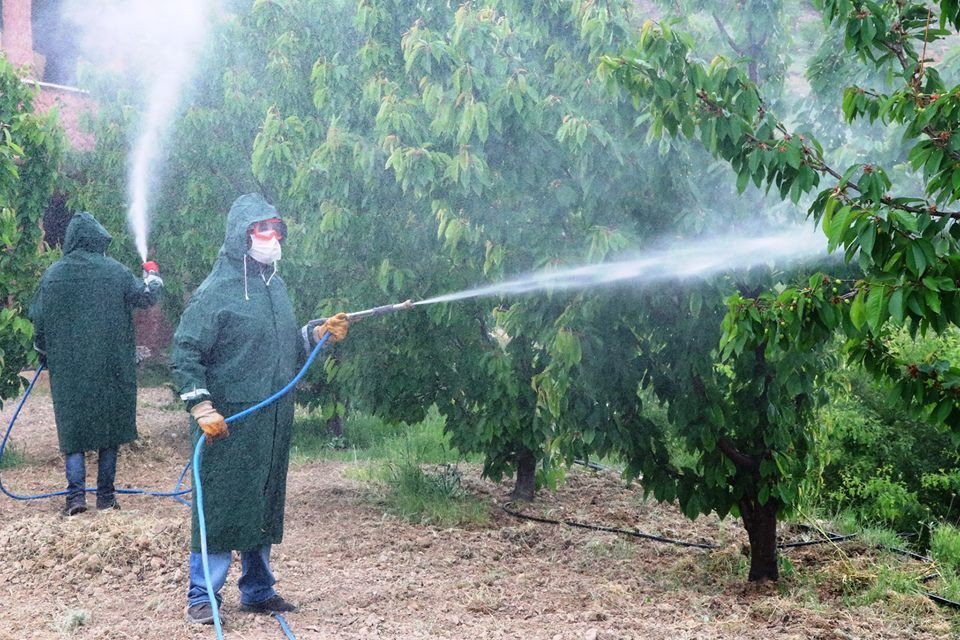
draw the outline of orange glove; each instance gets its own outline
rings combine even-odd
[[[314,328],[313,335],[314,339],[318,342],[325,333],[329,333],[328,342],[332,343],[340,341],[347,337],[349,326],[349,321],[346,313],[340,312],[327,319],[323,324]]]
[[[227,437],[229,434],[228,427],[222,415],[218,413],[213,406],[211,401],[204,401],[197,404],[191,408],[190,412],[203,432],[210,440],[214,440]]]

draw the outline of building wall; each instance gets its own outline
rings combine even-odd
[[[33,65],[34,59],[31,18],[32,14],[32,0],[2,0],[3,31],[0,35],[0,44],[8,59],[14,66]]]
[[[68,140],[74,147],[83,150],[92,149],[94,142],[93,137],[82,132],[79,123],[83,112],[95,110],[95,105],[85,92],[75,88],[43,82],[45,69],[48,65],[47,59],[35,51],[35,40],[33,28],[33,0],[0,0],[3,21],[0,36],[0,48],[13,66],[21,68],[25,79],[34,83],[37,93],[34,103],[35,110],[43,114],[56,107]]]
[[[46,84],[37,83],[36,87],[38,91],[34,100],[34,109],[40,113],[46,113],[53,109],[57,110],[62,127],[71,146],[84,151],[93,149],[95,142],[93,135],[82,130],[81,120],[86,113],[95,113],[96,106],[86,93],[72,88]]]

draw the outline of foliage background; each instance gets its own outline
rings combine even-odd
[[[729,231],[755,234],[793,222],[805,207],[849,261],[791,274],[764,266],[692,285],[673,281],[649,287],[470,301],[436,306],[359,326],[312,376],[302,399],[332,420],[359,411],[390,421],[418,421],[436,405],[453,445],[463,454],[480,453],[489,476],[515,475],[520,496],[557,481],[566,464],[577,458],[616,456],[656,499],[678,501],[686,514],[787,517],[810,504],[856,508],[865,519],[912,527],[932,516],[950,517],[956,482],[950,436],[929,427],[956,423],[955,320],[957,316],[955,226],[936,212],[956,200],[956,94],[950,42],[935,44],[933,62],[916,81],[917,35],[931,41],[955,29],[955,2],[937,3],[947,18],[930,33],[921,3],[820,1],[823,23],[805,2],[657,2],[659,24],[642,25],[650,8],[621,0],[480,1],[454,6],[440,0],[258,0],[232,3],[180,112],[159,181],[150,242],[167,282],[166,310],[173,321],[216,257],[228,205],[241,193],[258,190],[281,209],[291,229],[281,268],[302,320],[409,298],[421,299],[534,270],[608,261],[668,238],[685,242]],[[85,80],[104,105],[91,125],[98,142],[93,153],[71,155],[62,186],[72,208],[93,210],[118,237],[114,255],[130,265],[138,261],[124,235],[125,152],[138,124],[140,80],[88,72]],[[845,335],[846,367],[837,375],[836,333]]]

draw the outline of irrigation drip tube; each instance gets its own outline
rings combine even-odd
[[[710,550],[719,549],[718,545],[707,543],[700,543],[673,539],[634,530],[598,525],[570,520],[560,520],[524,514],[512,509],[513,502],[507,502],[500,506],[506,513],[517,518],[547,524],[561,524],[573,527],[625,535],[661,543],[690,548],[698,548]],[[855,538],[856,534],[844,535],[829,533],[822,539],[784,543],[780,543],[776,546],[781,549],[802,547],[849,540]]]
[[[599,531],[627,535],[647,540],[679,546],[712,550],[718,548],[716,545],[676,540],[637,531],[584,523],[572,520],[558,520],[524,514],[512,509],[512,502],[506,502],[500,506],[506,513],[517,518],[547,524],[562,524],[573,527]]]
[[[822,544],[840,542],[850,540],[856,537],[856,534],[843,535],[831,533],[827,533],[826,537],[813,540],[801,541],[786,543],[778,543],[777,548],[781,549],[796,548],[807,546],[812,546]]]
[[[612,467],[607,466],[593,461],[578,459],[574,459],[574,464],[582,465],[592,470],[597,471],[602,471],[617,470]]]
[[[562,520],[524,514],[512,508],[513,502],[509,501],[501,504],[501,508],[510,515],[519,519],[547,524],[562,525],[598,531],[625,535],[676,546],[714,550],[719,549],[718,545],[707,543],[698,543],[672,539],[633,530],[597,525],[570,520]],[[858,538],[857,534],[842,535],[825,531],[822,539],[777,544],[777,549],[785,549],[848,541]],[[932,558],[901,548],[879,545],[879,548],[923,562],[933,563]],[[960,609],[960,603],[943,597],[931,592],[923,592],[925,596],[938,604]],[[918,583],[924,583],[939,577],[939,573],[935,572],[918,578]]]

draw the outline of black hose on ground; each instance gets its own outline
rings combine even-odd
[[[717,545],[676,540],[636,531],[578,522],[571,520],[558,520],[523,514],[512,509],[512,501],[501,504],[502,509],[511,516],[521,519],[548,524],[561,524],[573,527],[626,535],[652,541],[686,547],[706,549],[717,549]]]
[[[785,543],[778,543],[777,548],[782,549],[795,548],[829,543],[834,542],[839,542],[849,540],[857,537],[856,534],[843,535],[831,533],[827,533],[827,537],[815,540],[802,541]]]
[[[626,535],[656,542],[691,548],[697,548],[709,550],[719,549],[718,545],[706,543],[700,543],[677,540],[637,531],[591,524],[570,520],[561,520],[523,514],[511,508],[514,503],[508,502],[501,504],[501,508],[508,514],[516,518],[540,523],[562,525],[585,529]],[[846,541],[858,538],[857,534],[842,535],[830,532],[825,532],[826,537],[818,540],[803,541],[788,543],[781,543],[777,545],[778,549],[785,549]],[[932,558],[904,549],[879,545],[882,549],[917,560],[933,564]],[[924,592],[924,595],[939,605],[960,609],[960,603],[931,592]],[[937,571],[917,579],[919,583],[924,583],[941,576]],[[819,533],[819,530],[806,527]]]
[[[559,520],[523,514],[511,508],[512,502],[507,502],[500,506],[506,513],[520,519],[549,524],[562,524],[574,527],[605,532],[621,534],[667,544],[672,544],[677,546],[708,549],[718,549],[718,545],[707,543],[698,543],[672,539],[652,534],[643,533],[638,531],[579,522],[572,520]],[[818,540],[803,541],[787,543],[781,543],[777,545],[779,549],[793,548],[848,540],[856,537],[856,534],[844,535],[828,533],[826,538]]]

